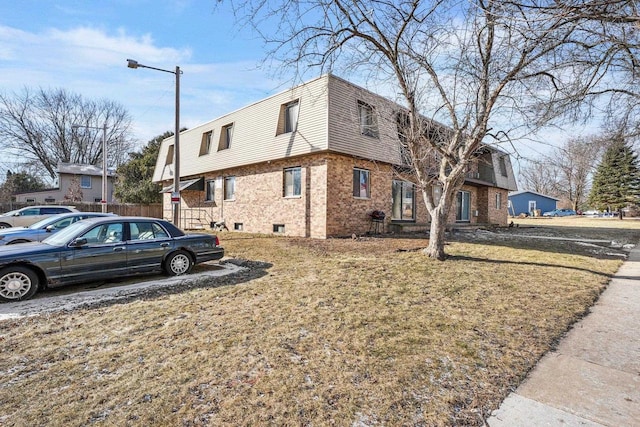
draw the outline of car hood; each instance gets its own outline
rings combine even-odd
[[[15,227],[5,228],[1,230],[0,231],[0,235],[9,235],[17,233],[21,233],[25,231],[30,229],[27,227],[21,226],[23,227]]]
[[[28,242],[17,245],[12,245],[0,246],[0,258],[7,258],[5,257],[17,258],[28,255],[38,253],[50,251],[56,247],[48,244],[37,242]]]

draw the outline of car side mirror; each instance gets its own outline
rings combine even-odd
[[[50,225],[45,228],[45,231],[49,233],[56,228],[52,225]]]
[[[69,245],[71,247],[77,247],[75,248],[81,247],[87,244],[87,239],[85,238],[76,238],[78,239],[74,239]]]

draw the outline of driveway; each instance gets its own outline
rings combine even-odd
[[[68,311],[84,307],[97,306],[120,301],[125,301],[137,297],[162,293],[169,293],[178,289],[200,287],[222,277],[245,271],[247,268],[230,262],[221,262],[212,261],[194,266],[192,273],[182,276],[167,277],[162,275],[151,275],[116,281],[97,282],[45,290],[38,293],[31,300],[7,303],[0,303],[0,321],[4,320],[60,311]]]

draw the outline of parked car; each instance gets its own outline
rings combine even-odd
[[[57,214],[44,219],[26,227],[13,227],[0,229],[0,245],[6,245],[36,241],[40,242],[66,227],[80,220],[92,217],[106,216],[110,214],[87,212],[74,212],[76,213]]]
[[[583,212],[582,215],[587,216],[596,216],[600,215],[600,212],[597,210],[595,210],[591,209],[593,210],[588,210]]]
[[[28,299],[43,287],[55,287],[69,284],[128,276],[142,273],[163,272],[169,275],[179,275],[188,273],[194,264],[222,258],[225,254],[216,235],[207,234],[187,234],[167,221],[153,218],[108,216],[85,219],[72,224],[41,242],[31,242],[18,245],[0,246],[0,300],[13,301]]]
[[[554,209],[554,210],[546,212],[543,213],[543,216],[548,217],[552,217],[567,216],[576,215],[576,211],[575,211],[571,209]]]
[[[78,212],[73,206],[58,206],[49,205],[47,206],[31,206],[11,211],[0,215],[0,229],[4,228],[15,227],[28,226],[43,219],[52,215],[73,212]]]

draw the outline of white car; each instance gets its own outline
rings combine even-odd
[[[587,210],[582,213],[582,215],[587,216],[597,216],[601,213],[597,210]]]
[[[0,229],[12,227],[25,227],[37,222],[52,215],[64,213],[79,212],[74,207],[70,206],[47,205],[45,206],[30,206],[16,210],[11,211],[0,215]]]

